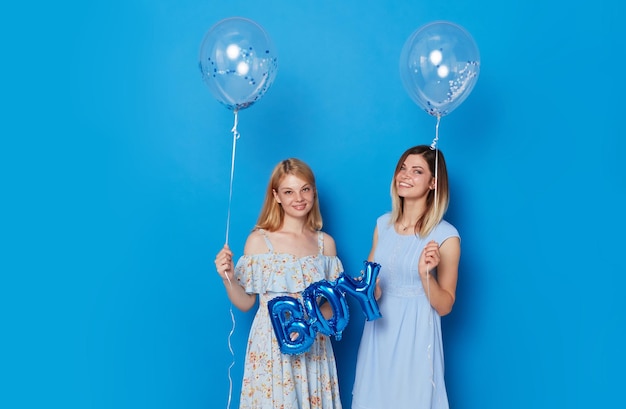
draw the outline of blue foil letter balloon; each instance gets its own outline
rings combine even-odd
[[[311,326],[304,318],[304,312],[302,304],[295,298],[287,296],[280,296],[273,299],[268,302],[268,307],[274,331],[282,353],[295,355],[307,351],[313,343],[315,339],[315,330]],[[297,335],[292,339],[293,334]]]
[[[273,327],[281,352],[287,354],[298,354],[307,351],[314,341],[316,332],[328,335],[334,335],[337,340],[341,340],[342,332],[346,327],[349,319],[349,310],[344,291],[357,298],[368,320],[374,320],[381,317],[374,295],[375,287],[380,265],[366,261],[364,270],[358,278],[347,277],[344,272],[334,283],[323,280],[309,285],[302,294],[303,303],[294,297],[286,296],[280,296],[268,301],[268,310]],[[320,306],[325,299],[331,307],[332,316],[327,319],[322,313]]]
[[[372,262],[364,261],[364,269],[361,276],[355,278],[346,276],[344,273],[337,279],[337,288],[355,297],[361,306],[367,320],[371,321],[382,317],[376,300],[374,294],[376,283],[380,268],[379,264]]]
[[[238,17],[231,17],[218,22],[206,33],[200,46],[199,59],[199,67],[204,81],[216,99],[229,109],[236,111],[249,107],[261,98],[273,83],[278,68],[276,51],[270,38],[261,26],[249,19]]]
[[[342,332],[348,324],[349,316],[349,312],[347,302],[343,294],[337,289],[335,285],[325,280],[311,284],[304,292],[303,297],[305,309],[309,315],[309,322],[317,331],[327,335],[334,335],[336,340],[340,340]],[[321,311],[319,301],[322,297],[330,304],[333,314],[328,320],[324,317]]]

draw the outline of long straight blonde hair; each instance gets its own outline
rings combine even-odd
[[[289,158],[282,161],[276,165],[271,175],[267,188],[263,206],[254,229],[264,229],[271,232],[279,229],[282,225],[284,218],[284,211],[281,205],[275,200],[273,191],[278,190],[280,184],[286,175],[293,175],[309,183],[314,193],[314,202],[311,211],[307,214],[306,226],[313,230],[321,230],[323,223],[319,203],[314,174],[309,166],[298,158]]]
[[[409,155],[419,155],[423,157],[427,164],[433,178],[436,174],[435,189],[429,191],[426,200],[426,210],[417,221],[414,227],[414,232],[423,237],[427,236],[442,219],[448,207],[449,201],[449,190],[447,169],[443,153],[437,149],[433,149],[427,145],[418,145],[408,149],[402,154],[397,163],[391,183],[391,188],[392,208],[390,222],[392,225],[400,221],[403,215],[404,209],[404,199],[398,195],[396,183],[396,177],[401,170],[404,163]]]

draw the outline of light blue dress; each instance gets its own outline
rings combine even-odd
[[[391,214],[387,213],[377,219],[378,239],[373,261],[381,265],[379,276],[383,294],[378,303],[382,317],[373,321],[366,321],[358,353],[352,405],[353,409],[449,409],[444,379],[444,363],[440,316],[430,305],[418,274],[418,261],[423,248],[431,239],[441,244],[450,237],[459,237],[457,229],[446,221],[441,221],[427,237],[398,234],[389,222]]]

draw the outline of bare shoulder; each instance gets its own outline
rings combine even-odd
[[[244,249],[244,254],[247,255],[259,254],[268,252],[268,248],[263,235],[259,230],[255,230],[251,232],[246,241]]]
[[[460,245],[460,239],[457,237],[450,237],[441,244],[439,249],[442,260],[447,260],[457,265],[459,264],[461,250]]]
[[[455,236],[448,238],[441,243],[440,247],[440,251],[446,251],[456,253],[460,253],[460,238]]]
[[[323,254],[327,256],[336,256],[337,254],[336,245],[335,241],[332,236],[324,232],[322,232],[323,236],[324,248]]]

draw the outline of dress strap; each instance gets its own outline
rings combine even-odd
[[[324,239],[323,233],[322,231],[318,231],[318,242],[319,254],[323,254],[324,252],[324,242],[323,237]]]
[[[268,237],[267,236],[266,231],[263,229],[259,229],[259,231],[262,235],[266,244],[266,245],[271,253],[273,253],[274,252],[273,247]]]

